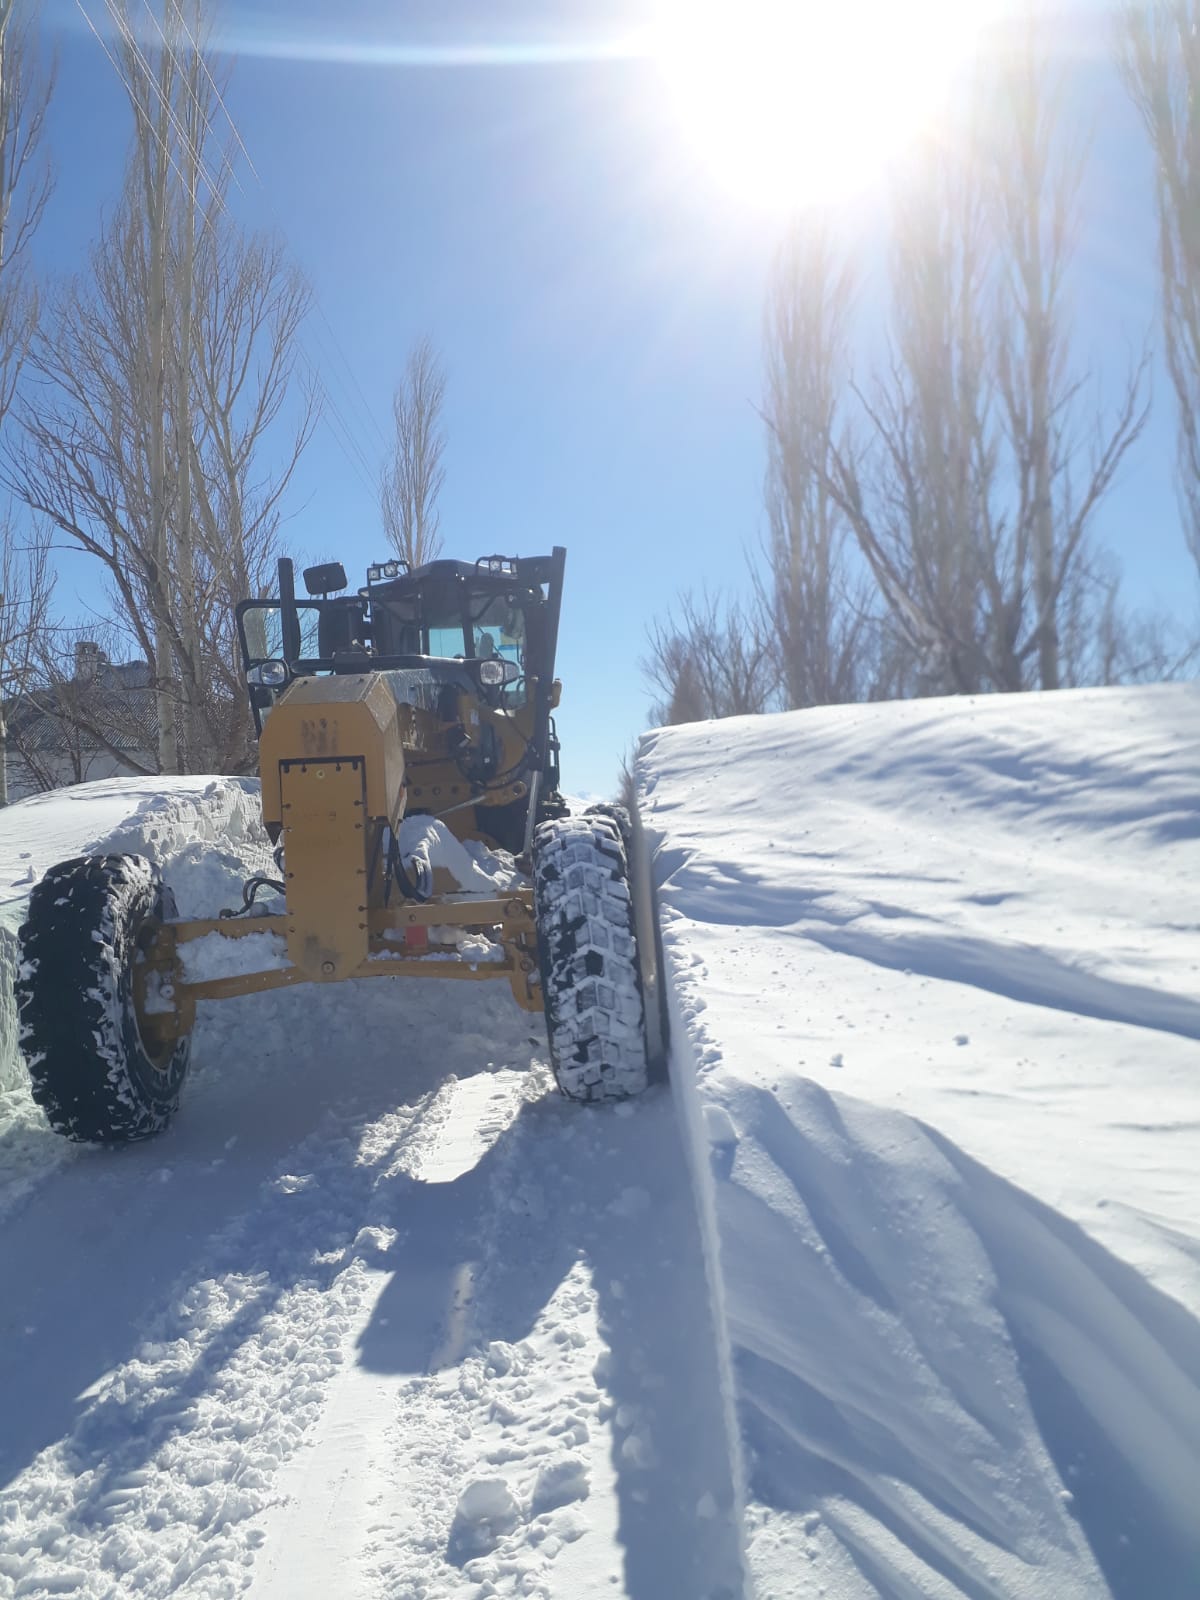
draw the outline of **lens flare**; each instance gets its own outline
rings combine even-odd
[[[710,0],[664,0],[654,50],[685,135],[725,187],[751,202],[784,207],[842,196],[870,181],[894,152],[937,115],[958,72],[977,46],[986,6],[974,0],[912,0],[904,7],[891,0]]]
[[[222,18],[214,44],[231,54],[262,59],[383,68],[436,68],[548,66],[622,61],[647,56],[651,48],[648,32],[617,34],[590,33],[576,28],[538,37],[508,36],[499,28],[479,36],[460,29],[458,37],[447,37],[450,29],[415,37],[396,32],[347,31],[313,19],[294,17],[282,24],[279,18],[241,7]]]

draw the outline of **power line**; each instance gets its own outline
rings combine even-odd
[[[105,0],[106,9],[160,104],[186,153],[201,175],[211,194],[224,206],[224,201],[204,162],[201,148],[193,143],[169,99],[158,82],[150,64],[142,52],[128,20],[123,16],[116,0]],[[189,184],[175,165],[165,142],[151,125],[151,130],[186,190]],[[178,71],[179,65],[174,49],[167,43],[167,54],[174,70]],[[122,75],[122,82],[132,101],[137,104],[133,89]],[[206,132],[210,130],[206,119]]]
[[[136,105],[137,101],[134,89],[125,76],[120,64],[109,50],[104,40],[84,6],[82,0],[75,0],[77,7],[113,68],[122,86],[131,102]],[[167,146],[155,129],[150,129],[162,148],[168,162],[182,184],[185,182]]]
[[[181,0],[172,0],[178,21],[196,56],[221,109],[227,120],[239,149],[256,181],[262,184],[262,180],[250,156],[249,152],[225,103],[224,99],[197,40],[190,29],[183,12]],[[143,0],[148,10],[151,0]]]
[[[336,356],[340,359],[353,387],[363,414],[376,435],[382,448],[386,451],[388,442],[354,372],[350,363],[324,310],[317,292],[314,287],[314,304],[320,319],[329,335]]]
[[[309,372],[319,386],[327,409],[331,429],[348,463],[366,489],[373,496],[378,488],[373,477],[372,468],[351,425],[346,419],[318,368],[308,355]]]
[[[194,58],[202,68],[218,101],[224,109],[219,92],[197,43],[187,24],[180,7],[176,2],[175,9],[177,20],[191,47]],[[215,134],[207,111],[201,102],[199,94],[188,73],[183,73],[183,80],[196,110],[204,125],[204,135],[200,143],[200,149],[207,141],[207,136]],[[174,48],[152,8],[151,0],[143,0],[144,7],[166,51],[174,57]],[[231,156],[223,150],[219,152],[222,166],[221,176],[228,172],[241,194],[245,193]]]

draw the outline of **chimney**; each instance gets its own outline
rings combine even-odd
[[[106,654],[95,641],[81,640],[75,643],[75,681],[81,683],[90,683],[96,680],[101,666],[107,662]]]

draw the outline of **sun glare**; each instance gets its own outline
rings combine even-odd
[[[936,116],[958,71],[971,54],[984,19],[983,0],[759,0],[662,0],[661,24],[656,31],[656,54],[683,129],[722,184],[752,204],[780,209],[849,195],[879,174],[891,156]]]

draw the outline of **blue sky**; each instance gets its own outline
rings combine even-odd
[[[646,696],[638,669],[647,624],[682,586],[744,587],[743,549],[761,536],[762,439],[756,417],[763,285],[781,217],[743,203],[716,182],[679,125],[654,63],[636,54],[574,60],[596,41],[620,45],[646,20],[635,0],[476,4],[227,3],[219,27],[238,52],[226,100],[260,178],[244,173],[234,208],[248,221],[280,232],[315,288],[320,308],[306,343],[373,470],[382,456],[392,389],[412,341],[428,334],[448,367],[446,483],[442,503],[446,554],[533,553],[563,542],[569,551],[560,661],[565,784],[574,790],[610,791],[620,754],[645,723]],[[1072,105],[1094,130],[1076,282],[1079,350],[1112,384],[1154,318],[1153,221],[1148,157],[1107,62],[1107,19],[1099,8],[1080,8],[1065,33]],[[48,136],[60,178],[38,249],[48,270],[76,270],[119,183],[129,121],[117,78],[74,6],[55,0],[46,18],[62,60]],[[1159,376],[1157,417],[1098,526],[1125,565],[1132,597],[1194,607],[1195,575],[1183,549],[1171,484],[1171,424],[1165,381]],[[298,555],[338,554],[352,572],[384,553],[373,484],[332,423],[318,430],[299,475],[287,537]],[[858,195],[843,211],[848,231],[873,256],[883,207],[879,190]],[[465,48],[481,43],[502,47],[486,64],[399,63],[404,46]],[[521,44],[553,59],[521,61]],[[100,0],[84,0],[99,23]]]

